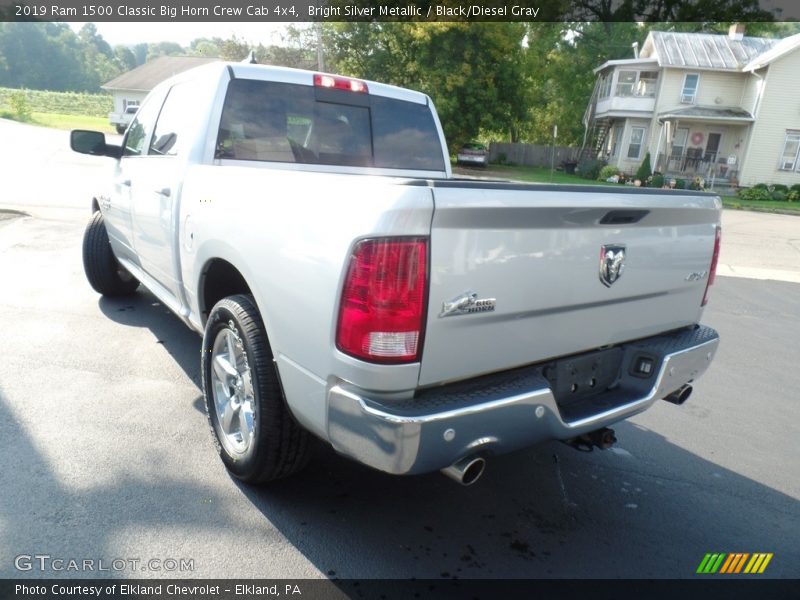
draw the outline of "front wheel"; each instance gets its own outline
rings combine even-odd
[[[233,475],[247,483],[264,483],[290,475],[305,466],[309,453],[309,434],[295,421],[286,404],[261,317],[252,297],[248,295],[235,295],[223,299],[214,306],[207,322],[203,338],[201,368],[205,403],[210,426],[221,460]]]
[[[85,229],[82,248],[83,264],[86,277],[92,288],[99,293],[105,296],[119,296],[131,294],[139,287],[139,281],[120,265],[112,251],[102,213],[96,210]]]

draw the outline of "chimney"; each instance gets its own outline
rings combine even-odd
[[[729,29],[728,37],[732,40],[739,41],[743,39],[745,31],[745,23],[733,23]]]

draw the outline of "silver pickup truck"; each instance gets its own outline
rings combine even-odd
[[[111,296],[134,293],[140,283],[203,337],[201,362],[204,397],[213,437],[227,469],[246,482],[261,483],[294,473],[305,464],[313,435],[357,461],[394,475],[442,471],[467,485],[482,474],[486,458],[551,439],[604,448],[615,441],[609,425],[648,409],[659,398],[682,404],[717,352],[718,333],[698,324],[714,278],[720,242],[720,199],[712,194],[619,187],[537,185],[453,179],[443,131],[430,98],[420,93],[374,82],[290,69],[218,62],[180,74],[152,90],[119,145],[108,144],[101,132],[72,131],[71,146],[79,152],[114,158],[114,178],[106,193],[95,198],[82,249],[86,276],[97,293]]]

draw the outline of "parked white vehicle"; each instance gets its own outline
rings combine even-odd
[[[152,90],[119,146],[108,145],[100,132],[72,131],[73,150],[115,158],[113,190],[95,199],[83,247],[85,272],[93,288],[103,295],[131,294],[142,284],[202,336],[202,379],[208,417],[222,460],[234,475],[248,482],[265,482],[296,472],[306,461],[311,435],[320,438],[344,455],[391,474],[410,474],[441,470],[467,485],[479,478],[487,457],[555,438],[604,447],[615,441],[608,425],[643,411],[662,398],[681,404],[711,361],[719,344],[716,332],[698,324],[713,280],[719,248],[720,199],[712,194],[631,189],[453,180],[441,126],[430,98],[413,91],[373,82],[303,71],[244,64],[213,63],[176,76]]]
[[[139,108],[136,104],[128,107],[123,112],[119,113],[113,112],[109,114],[109,123],[114,126],[116,130],[119,134],[123,134],[128,126],[130,124]]]

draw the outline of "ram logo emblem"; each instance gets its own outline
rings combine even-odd
[[[605,286],[609,287],[615,283],[621,276],[624,270],[626,253],[626,247],[623,245],[601,245],[599,272],[600,280]]]

